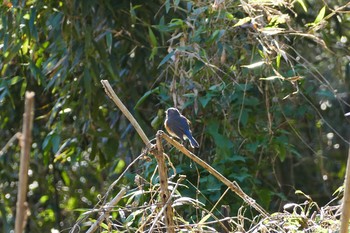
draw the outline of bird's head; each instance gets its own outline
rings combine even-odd
[[[172,108],[168,108],[166,111],[166,115],[169,116],[179,116],[180,114],[179,110],[175,108],[171,107]]]

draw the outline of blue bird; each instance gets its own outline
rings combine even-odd
[[[188,139],[192,148],[197,147],[195,148],[200,148],[198,143],[193,137],[190,130],[189,125],[189,120],[179,112],[179,110],[175,108],[168,108],[166,111],[166,118],[164,124],[165,127],[169,134],[174,137],[178,138],[182,141]]]

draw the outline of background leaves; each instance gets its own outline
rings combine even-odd
[[[197,153],[230,179],[238,181],[244,190],[271,211],[278,210],[283,203],[298,198],[293,194],[296,188],[310,195],[321,204],[328,202],[332,194],[343,182],[348,140],[347,123],[343,113],[348,112],[349,64],[349,18],[345,1],[329,2],[322,7],[312,1],[282,2],[278,5],[268,1],[263,3],[222,1],[207,3],[188,1],[143,2],[139,1],[38,1],[23,2],[14,1],[1,4],[0,50],[0,122],[1,148],[20,129],[23,110],[23,97],[26,90],[36,91],[36,100],[30,183],[28,198],[33,218],[27,223],[27,232],[43,232],[54,228],[62,230],[72,226],[79,214],[75,209],[93,208],[99,194],[104,194],[107,188],[119,175],[123,168],[139,154],[143,146],[129,123],[106,97],[100,84],[100,79],[108,79],[126,106],[130,109],[150,138],[161,128],[165,109],[170,106],[177,106],[192,122],[192,130],[201,147]],[[1,228],[7,233],[13,225],[19,153],[19,147],[13,144],[8,152],[0,157]],[[224,190],[210,175],[198,168],[195,173],[192,163],[172,149],[169,153],[179,172],[187,175],[188,182],[199,188],[205,196],[202,201],[208,210]],[[121,183],[133,186],[135,174],[148,178],[153,174],[154,162],[137,164]],[[228,194],[221,202],[237,209],[242,203],[232,202],[233,194]],[[194,197],[194,189],[182,188],[182,195]],[[196,210],[184,210],[191,217]]]

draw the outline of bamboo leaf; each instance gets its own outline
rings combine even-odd
[[[243,65],[240,67],[246,67],[244,68],[253,69],[261,66],[266,63],[264,61],[260,61],[249,65]]]
[[[148,28],[149,36],[152,47],[157,47],[157,41],[156,37],[153,32],[151,28],[150,27]]]
[[[301,6],[306,13],[308,10],[303,0],[297,0],[297,1]]]
[[[324,18],[325,14],[325,9],[326,11],[325,5],[320,11],[314,22],[316,24],[317,24]]]
[[[167,56],[164,57],[160,63],[157,68],[158,68],[168,61],[173,55],[174,55],[175,51],[170,52]]]

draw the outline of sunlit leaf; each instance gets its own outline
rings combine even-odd
[[[228,12],[225,12],[225,17],[230,20],[234,20],[236,18],[233,16],[234,15]]]
[[[48,195],[44,195],[40,197],[39,202],[42,204],[46,203],[49,199],[49,196]]]
[[[297,0],[297,1],[302,7],[305,12],[309,11],[308,10],[306,6],[306,5],[303,0]]]
[[[62,171],[61,174],[61,176],[65,184],[65,185],[69,186],[71,182],[70,178],[66,171]]]
[[[204,223],[211,217],[212,217],[212,214],[207,214],[206,216],[202,217],[200,221],[197,223],[200,225]]]
[[[272,76],[264,78],[259,78],[259,80],[265,80],[269,81],[277,79],[280,79],[282,77],[278,76]]]
[[[239,19],[239,21],[232,27],[235,27],[242,26],[242,25],[247,23],[251,21],[251,17],[244,17],[246,18]]]
[[[117,164],[114,170],[114,171],[116,174],[120,174],[123,170],[125,167],[125,161],[121,159],[120,159]]]
[[[260,30],[260,31],[265,34],[268,35],[275,35],[280,34],[285,32],[285,29],[284,28],[272,27],[266,27]]]
[[[319,12],[319,13],[316,18],[314,22],[314,24],[318,24],[324,17],[325,16],[326,6],[324,6]]]
[[[172,19],[168,25],[171,29],[182,28],[184,25],[184,21],[181,19],[176,18]]]
[[[249,65],[243,65],[240,67],[244,67],[249,69],[253,69],[261,66],[265,64],[265,62],[264,61],[260,61]]]
[[[276,67],[279,68],[280,68],[281,57],[281,53],[278,53],[276,59]]]

